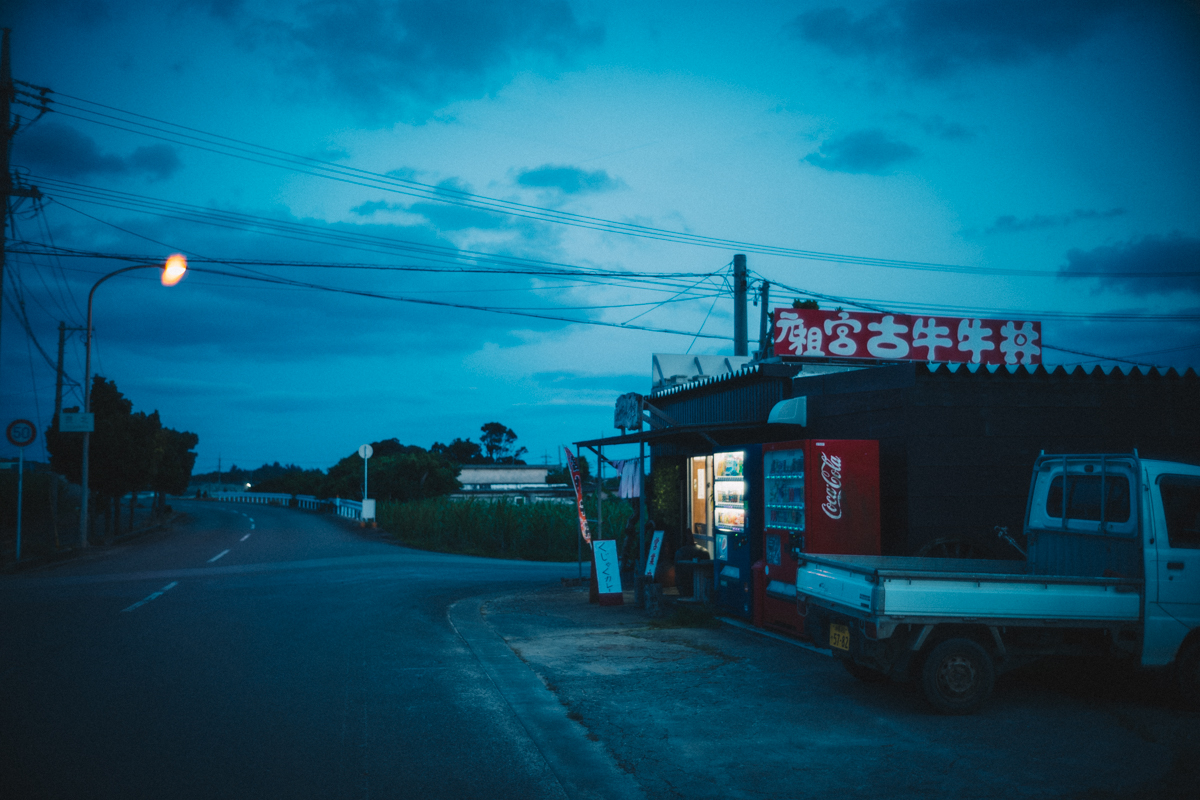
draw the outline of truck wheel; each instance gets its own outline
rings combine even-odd
[[[968,639],[950,639],[937,645],[924,661],[921,678],[923,692],[928,702],[940,712],[948,714],[969,714],[977,710],[990,694],[994,685],[995,671],[992,659],[985,649],[975,642]]]
[[[1200,642],[1193,641],[1180,655],[1175,665],[1175,675],[1180,695],[1185,705],[1193,709],[1200,709]]]
[[[881,683],[888,679],[885,674],[875,669],[857,663],[849,659],[841,658],[840,660],[845,670],[856,679],[866,683]]]

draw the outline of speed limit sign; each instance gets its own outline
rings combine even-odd
[[[14,445],[22,448],[31,444],[36,441],[37,433],[36,427],[33,422],[23,419],[17,419],[10,423],[7,428],[6,434],[9,441]]]

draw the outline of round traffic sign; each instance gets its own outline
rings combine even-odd
[[[358,450],[358,455],[365,460],[370,458],[373,454],[373,447],[369,444],[365,444],[360,446]]]
[[[37,435],[37,431],[33,422],[23,419],[17,419],[10,423],[7,428],[6,434],[9,441],[14,445],[18,447],[24,447],[29,445],[36,441]]]

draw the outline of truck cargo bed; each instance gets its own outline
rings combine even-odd
[[[797,576],[797,592],[823,605],[830,605],[859,616],[928,621],[960,619],[1057,623],[1080,622],[1134,622],[1140,618],[1142,581],[1112,577],[1074,577],[1034,575],[1026,561],[962,560],[889,556],[805,555]]]

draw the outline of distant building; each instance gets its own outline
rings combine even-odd
[[[521,465],[503,464],[499,465],[466,465],[461,468],[458,479],[462,485],[461,489],[451,494],[451,499],[477,499],[496,500],[502,498],[519,503],[539,501],[562,502],[572,502],[574,498],[574,488],[564,484],[549,484],[545,481],[552,467],[548,465]]]

